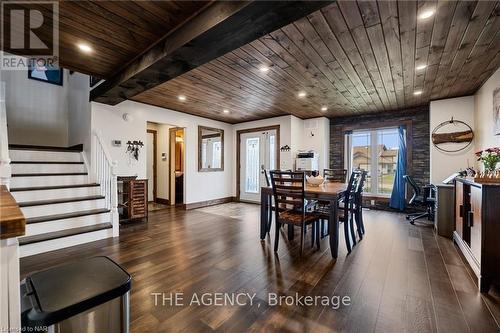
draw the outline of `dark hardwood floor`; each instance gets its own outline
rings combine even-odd
[[[106,240],[21,259],[21,273],[23,277],[32,272],[71,260],[99,255],[110,256],[133,275],[131,303],[131,327],[133,332],[204,332],[215,331],[238,332],[332,332],[500,332],[500,291],[496,287],[486,295],[479,294],[470,273],[450,240],[437,236],[427,227],[409,225],[400,214],[378,211],[365,211],[366,236],[347,257],[343,239],[338,261],[331,260],[327,239],[323,240],[320,252],[309,247],[301,260],[298,256],[297,241],[288,242],[283,236],[277,257],[273,253],[271,236],[261,243],[258,232],[259,205],[231,203],[189,211],[172,208],[150,212],[148,224],[132,225],[122,228],[120,239]],[[350,297],[351,305],[334,309],[330,306],[272,306],[268,304],[268,292],[294,296],[296,292],[300,295]],[[241,292],[256,293],[253,306],[187,306],[195,292],[198,296],[205,292]],[[152,293],[184,292],[184,306],[155,306]]]

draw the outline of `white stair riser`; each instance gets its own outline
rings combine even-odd
[[[113,237],[113,229],[105,229],[101,230],[67,237],[55,239],[37,243],[29,244],[20,246],[20,257],[25,257],[41,253],[55,250],[77,245]]]
[[[53,161],[76,162],[82,162],[83,160],[80,152],[68,152],[46,151],[17,150],[14,149],[9,151],[9,156],[12,161]]]
[[[65,176],[39,176],[17,177],[12,177],[10,185],[11,188],[24,187],[49,186],[68,185],[74,185],[88,183],[89,179],[88,175],[67,175]]]
[[[79,197],[88,196],[100,195],[100,186],[93,186],[91,187],[85,187],[71,188],[61,189],[43,190],[21,191],[16,191],[12,192],[13,197],[15,198],[17,202],[33,201],[40,200],[46,200],[59,199]]]
[[[21,207],[21,210],[26,218],[46,216],[48,215],[68,213],[77,212],[85,210],[90,210],[94,209],[105,208],[106,204],[106,199],[100,199],[98,200],[90,200],[64,203],[44,205],[33,206],[25,207]]]
[[[20,164],[12,163],[11,166],[12,174],[40,173],[79,173],[86,172],[85,164]]]
[[[26,226],[26,231],[25,235],[30,236],[44,233],[55,232],[61,230],[69,229],[88,226],[96,225],[96,224],[112,222],[110,213],[103,213],[99,214],[89,215],[67,219],[56,220],[44,222],[28,224]]]

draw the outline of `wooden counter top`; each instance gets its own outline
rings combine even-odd
[[[21,236],[25,234],[25,218],[19,207],[17,203],[5,186],[1,184],[0,189],[0,239],[4,239],[16,237]]]

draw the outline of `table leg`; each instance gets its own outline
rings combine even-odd
[[[288,240],[291,241],[294,239],[294,226],[292,224],[288,224],[287,229],[288,227]]]
[[[261,191],[261,206],[260,227],[260,240],[264,240],[266,236],[267,227],[268,209],[268,205],[269,195],[263,191]]]
[[[329,224],[329,243],[332,256],[335,260],[338,256],[339,231],[338,211],[337,206],[337,200],[330,200],[330,217],[328,222]]]

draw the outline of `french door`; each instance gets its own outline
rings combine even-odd
[[[348,156],[347,164],[349,172],[356,169],[362,169],[367,171],[367,175],[364,193],[379,196],[391,196],[397,165],[399,146],[399,136],[397,128],[383,128],[377,129],[356,131],[346,135],[346,141]]]
[[[240,200],[252,202],[260,202],[260,188],[266,184],[264,170],[273,170],[277,168],[277,163],[278,159],[277,152],[277,131],[275,129],[263,131],[246,133],[241,134],[240,139]]]

